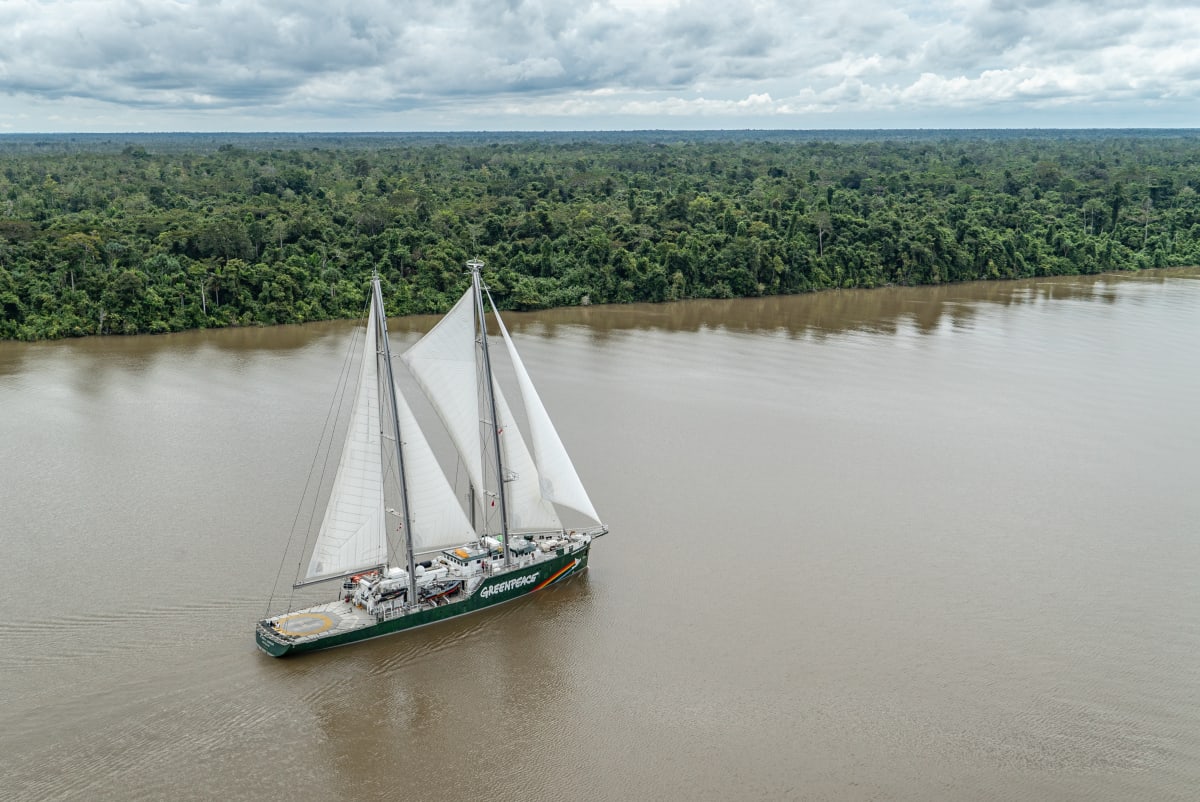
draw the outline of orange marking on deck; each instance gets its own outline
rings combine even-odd
[[[276,624],[276,630],[285,635],[293,637],[300,637],[314,635],[324,632],[333,627],[334,621],[327,615],[319,613],[298,613],[280,618]],[[287,628],[289,623],[293,625],[298,625],[298,629]]]

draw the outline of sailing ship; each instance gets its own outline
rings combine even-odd
[[[471,287],[436,326],[400,357],[439,418],[471,483],[468,504],[460,501],[396,381],[379,278],[374,276],[356,391],[340,459],[322,521],[304,572],[293,588],[339,580],[336,600],[272,616],[259,620],[254,631],[258,648],[276,657],[340,646],[417,628],[512,601],[584,572],[593,540],[609,532],[601,522],[481,278],[482,262],[471,260]],[[486,322],[490,307],[519,390],[530,438],[528,445],[494,376]],[[581,514],[589,523],[576,529],[563,526],[561,508]]]

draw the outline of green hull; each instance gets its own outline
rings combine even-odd
[[[479,611],[522,597],[586,570],[590,543],[575,551],[568,550],[552,559],[488,578],[468,597],[344,632],[302,637],[289,637],[270,627],[266,619],[256,625],[256,643],[261,650],[274,657],[280,657],[331,648],[398,633]]]

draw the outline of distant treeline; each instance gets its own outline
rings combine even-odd
[[[797,293],[827,288],[925,284],[1199,264],[1200,255],[1200,131],[992,132],[892,132],[660,132],[569,134],[359,135],[235,134],[4,136],[0,144],[0,338],[28,339],[308,321],[361,315],[371,271],[380,271],[390,314],[445,311],[466,283],[462,263],[476,255],[487,263],[486,277],[500,306],[511,308]]]

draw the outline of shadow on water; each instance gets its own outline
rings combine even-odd
[[[691,300],[659,304],[638,304],[559,308],[525,313],[505,312],[505,322],[511,331],[552,338],[560,327],[585,327],[596,340],[617,332],[647,330],[691,332],[709,328],[752,333],[783,331],[794,337],[811,336],[818,338],[858,331],[893,333],[910,322],[920,333],[932,333],[946,321],[962,326],[976,314],[979,305],[1009,306],[1063,300],[1111,303],[1116,302],[1115,286],[1126,282],[1163,283],[1169,279],[1200,279],[1199,268],[1177,268],[1129,273],[1112,273],[1086,277],[1070,276],[1002,281],[986,281],[938,286],[835,290],[797,295],[754,298]],[[430,329],[438,317],[419,315],[390,322],[392,331],[418,334]]]

